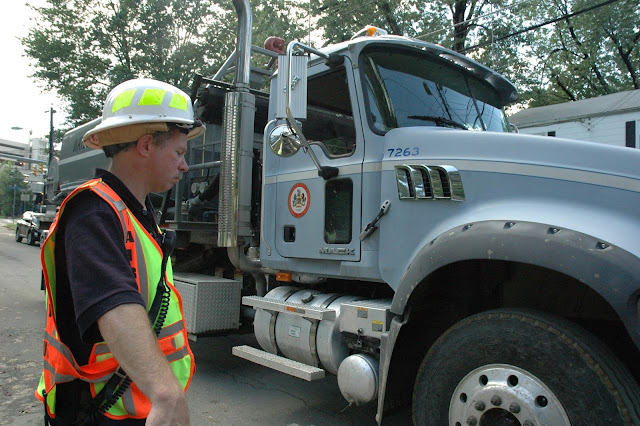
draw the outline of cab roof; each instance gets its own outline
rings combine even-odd
[[[503,104],[507,105],[518,100],[517,88],[508,80],[493,70],[459,53],[439,45],[407,37],[391,35],[383,35],[372,37],[364,36],[322,48],[318,50],[329,55],[334,54],[346,54],[345,51],[353,52],[348,55],[358,56],[364,48],[374,45],[385,45],[402,46],[421,50],[426,53],[440,58],[455,66],[463,69],[472,75],[486,82],[497,91]],[[311,55],[311,62],[322,60],[317,55]]]

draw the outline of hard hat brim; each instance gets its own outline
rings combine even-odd
[[[87,147],[95,149],[101,149],[105,146],[122,143],[133,142],[139,140],[143,135],[159,132],[165,132],[169,131],[169,127],[165,121],[160,122],[148,122],[125,125],[117,124],[102,126],[102,123],[86,133],[83,138],[83,142]],[[205,127],[202,126],[191,129],[188,135],[189,140],[202,135],[205,131]]]

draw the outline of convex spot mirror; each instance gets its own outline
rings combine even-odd
[[[289,157],[298,152],[302,144],[298,136],[293,133],[286,124],[278,126],[272,130],[269,136],[269,143],[272,150],[276,155],[283,157]]]

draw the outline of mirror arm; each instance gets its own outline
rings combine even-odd
[[[318,170],[318,176],[322,177],[326,180],[334,177],[338,175],[339,170],[335,167],[325,166],[321,166],[316,156],[307,140],[302,131],[298,126],[292,114],[288,104],[286,110],[287,118],[290,126],[295,133],[300,139],[304,148],[306,149],[312,160]]]

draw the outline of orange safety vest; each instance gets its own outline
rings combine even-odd
[[[162,252],[156,241],[144,228],[117,194],[100,179],[93,179],[78,187],[62,202],[57,216],[41,249],[41,259],[46,289],[47,318],[44,341],[44,367],[40,382],[36,392],[36,397],[45,403],[49,417],[55,418],[55,406],[56,384],[68,382],[77,379],[90,383],[90,388],[93,398],[102,389],[119,366],[105,342],[94,344],[87,364],[79,366],[69,348],[59,338],[56,320],[56,298],[55,249],[57,225],[68,201],[82,191],[91,190],[107,202],[117,214],[122,225],[125,247],[131,255],[130,265],[136,277],[138,289],[142,296],[148,312],[154,299],[161,272]],[[166,284],[171,289],[169,307],[166,318],[158,336],[158,344],[174,373],[186,391],[194,374],[195,368],[194,358],[188,343],[181,298],[173,284],[173,277],[170,260],[165,271]],[[119,400],[104,415],[115,420],[130,418],[143,419],[147,417],[152,404],[133,382]],[[46,401],[42,393],[46,393]]]

